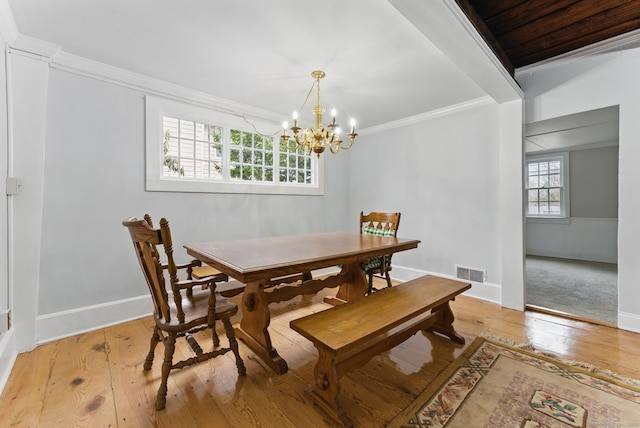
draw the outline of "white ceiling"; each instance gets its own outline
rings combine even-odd
[[[379,125],[483,97],[487,94],[432,43],[388,0],[273,0],[8,0],[19,34],[58,45],[65,52],[200,91],[215,96],[277,113],[288,119],[292,111],[300,109],[313,82],[310,73],[317,68],[328,74],[321,82],[321,103],[327,110],[336,107],[339,118],[345,125],[349,117],[355,117],[359,129]],[[315,93],[303,110],[309,121]]]
[[[597,109],[526,124],[525,152],[532,153],[546,151],[554,151],[610,145],[618,145],[619,139],[619,106],[613,106]]]

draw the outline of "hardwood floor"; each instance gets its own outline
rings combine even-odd
[[[114,427],[333,427],[326,416],[311,403],[304,392],[312,376],[317,354],[311,343],[287,327],[290,320],[327,308],[322,297],[335,294],[335,289],[324,291],[315,296],[304,296],[272,306],[271,330],[273,342],[291,367],[287,374],[278,377],[240,341],[240,351],[247,367],[247,376],[238,378],[233,359],[229,354],[199,365],[171,372],[166,410],[156,412],[153,405],[159,382],[163,347],[159,344],[152,370],[144,373],[142,366],[148,348],[153,320],[149,317],[45,344],[19,356],[0,400],[1,426],[36,427],[81,426]],[[534,312],[521,312],[502,308],[498,305],[462,296],[452,303],[457,331],[468,340],[464,347],[437,335],[419,333],[401,345],[374,358],[361,368],[346,375],[341,381],[341,404],[358,427],[381,427],[412,402],[428,383],[454,359],[482,332],[513,339],[516,343],[531,342],[536,349],[555,353],[558,357],[586,362],[628,377],[640,378],[640,334]],[[175,352],[188,353],[188,348],[181,346]],[[222,340],[227,340],[220,325],[218,330]]]

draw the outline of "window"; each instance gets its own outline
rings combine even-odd
[[[564,218],[569,216],[568,209],[568,200],[569,196],[568,187],[568,153],[557,153],[549,155],[540,155],[527,157],[526,166],[526,187],[527,197],[526,210],[527,216],[532,217]]]
[[[287,145],[280,138],[280,127],[265,121],[252,120],[251,124],[239,114],[229,114],[171,101],[147,97],[146,104],[146,142],[147,190],[158,191],[296,194],[314,195],[323,193],[322,178],[323,161],[293,146],[291,139]]]

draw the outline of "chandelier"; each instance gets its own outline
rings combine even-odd
[[[349,144],[344,147],[340,134],[341,131],[339,126],[336,122],[336,109],[331,110],[332,120],[326,127],[322,125],[323,114],[325,110],[320,104],[320,80],[326,76],[325,71],[317,70],[310,74],[317,81],[313,84],[317,86],[317,105],[312,109],[315,119],[315,128],[307,128],[301,132],[301,128],[298,125],[298,112],[293,112],[293,125],[290,129],[297,146],[305,148],[307,154],[316,153],[319,159],[321,153],[325,152],[325,144],[332,153],[338,153],[341,149],[348,150],[353,144],[357,135],[355,131],[355,120],[351,119],[350,123],[351,129],[347,135],[349,138]],[[287,133],[288,123],[284,121],[283,125],[284,131],[282,137],[286,144],[290,137]],[[313,85],[309,93],[310,95]]]

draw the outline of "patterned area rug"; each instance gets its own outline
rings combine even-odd
[[[598,369],[564,363],[552,358],[480,336],[426,389],[416,401],[390,423],[389,427],[431,428],[438,427],[544,428],[561,427],[623,427],[640,426],[640,381],[619,378],[612,374],[600,374]]]

